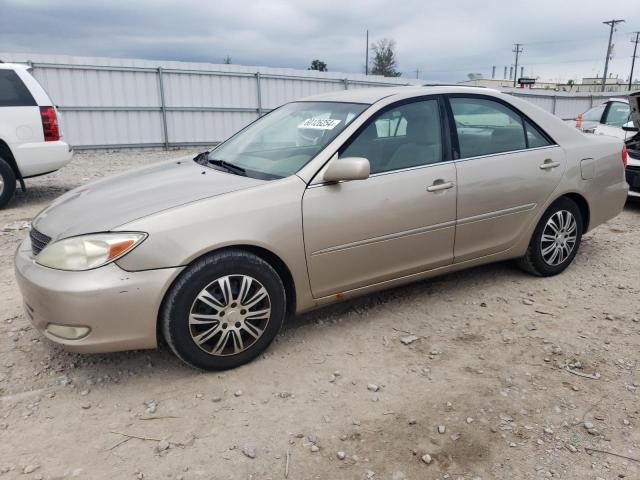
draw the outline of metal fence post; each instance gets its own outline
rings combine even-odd
[[[346,78],[344,78],[343,81],[344,85],[344,89],[347,90],[349,87],[348,79]]]
[[[159,90],[160,94],[162,121],[164,140],[164,147],[166,151],[169,146],[168,131],[167,125],[166,108],[164,92],[163,79],[162,67],[158,67],[157,70],[159,85]]]
[[[259,70],[255,75],[256,80],[257,96],[257,109],[258,117],[262,117],[262,108],[261,87],[261,76]]]
[[[557,99],[557,95],[553,95],[552,98],[552,111],[551,113],[555,115],[556,113],[556,107]]]
[[[594,104],[594,97],[592,94],[590,97],[590,108],[592,108]]]

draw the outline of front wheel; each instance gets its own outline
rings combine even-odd
[[[229,250],[209,255],[195,262],[182,273],[168,293],[161,312],[161,327],[166,341],[175,354],[186,363],[197,368],[208,370],[222,370],[236,367],[248,362],[265,350],[274,339],[283,323],[286,312],[286,293],[282,281],[273,267],[256,255],[240,250]]]
[[[518,266],[529,273],[539,276],[551,276],[560,273],[566,269],[573,260],[579,248],[583,231],[583,220],[580,210],[574,201],[566,197],[562,197],[552,204],[541,218],[535,230],[525,255],[517,261]]]

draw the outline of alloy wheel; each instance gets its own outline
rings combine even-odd
[[[247,275],[229,275],[217,279],[209,284],[198,294],[191,307],[189,318],[189,330],[194,343],[201,349],[210,355],[219,356],[235,355],[249,349],[262,335],[271,317],[271,301],[267,290],[257,279]]]
[[[575,247],[577,239],[577,223],[573,214],[566,210],[559,210],[552,215],[547,221],[543,230],[541,240],[541,252],[543,260],[550,266],[556,266],[564,262],[571,254]]]

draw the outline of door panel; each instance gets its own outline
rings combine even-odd
[[[533,219],[560,182],[565,168],[565,158],[563,150],[558,146],[527,150],[457,161],[458,185],[458,204],[457,209],[458,221],[455,244],[455,261],[459,262],[505,250],[511,246]]]
[[[303,198],[303,218],[305,246],[312,291],[315,298],[329,295],[445,265],[452,263],[456,208],[456,166],[451,162],[375,175],[366,180],[314,186],[307,189]],[[454,184],[449,188],[427,192],[427,187],[447,182]]]

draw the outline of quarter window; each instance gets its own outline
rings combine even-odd
[[[369,123],[348,145],[340,154],[340,158],[351,157],[363,157],[369,160],[371,174],[442,162],[443,156],[440,115],[438,105],[438,101],[434,99],[409,103],[384,111],[373,118]]]
[[[547,146],[551,145],[551,143],[543,133],[530,122],[527,120],[525,120],[525,126],[527,138],[527,144],[529,148],[535,148]]]
[[[0,69],[0,107],[34,106],[36,105],[36,103],[32,96],[17,74],[12,70]]]
[[[520,150],[527,148],[527,142],[521,116],[501,103],[486,99],[465,97],[452,97],[450,102],[454,117],[460,150],[460,158],[464,158]]]

